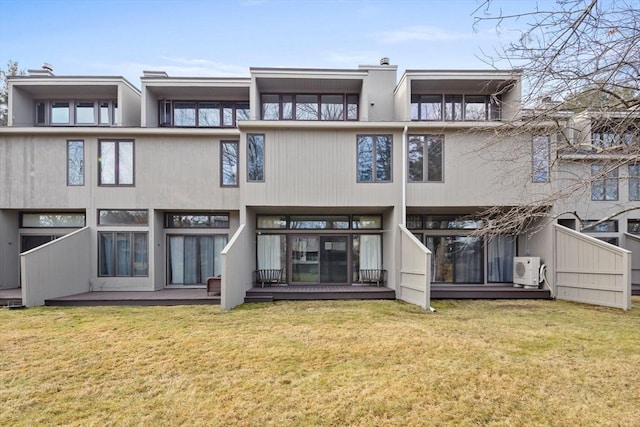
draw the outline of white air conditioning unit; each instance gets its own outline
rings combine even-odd
[[[539,284],[540,257],[514,257],[513,270],[513,282],[515,287],[538,288]]]

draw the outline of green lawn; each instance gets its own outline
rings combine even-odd
[[[0,310],[0,425],[162,425],[330,426],[433,425],[553,425],[564,426],[597,425],[633,426],[640,422],[640,298],[634,297],[635,308],[629,312],[560,301],[433,301],[438,313],[427,313],[413,306],[396,301],[312,302],[249,304],[225,313],[215,306],[147,307],[34,308],[23,310]]]

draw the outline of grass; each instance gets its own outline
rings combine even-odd
[[[153,425],[332,426],[493,425],[559,425],[637,425],[640,418],[640,310],[623,311],[559,301],[433,301],[439,312],[432,314],[398,301],[315,302],[249,304],[225,313],[215,306],[147,307],[33,308],[25,310],[0,310],[0,424],[20,426],[43,425]]]

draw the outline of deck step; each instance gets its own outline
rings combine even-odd
[[[551,299],[551,292],[547,289],[529,289],[504,286],[477,286],[453,285],[437,286],[431,286],[431,299]]]
[[[22,299],[20,298],[0,298],[0,307],[22,306]]]
[[[258,303],[273,302],[274,300],[272,295],[247,295],[244,300],[245,303]]]
[[[316,286],[310,285],[294,286],[283,286],[259,288],[253,288],[247,291],[245,297],[245,302],[261,302],[282,301],[289,300],[293,301],[308,300],[368,300],[381,299],[394,300],[396,297],[394,290],[386,287],[360,286],[346,286],[324,285]]]

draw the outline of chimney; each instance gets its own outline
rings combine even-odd
[[[27,71],[29,76],[47,77],[51,77],[54,76],[53,71],[53,67],[51,64],[47,63],[43,63],[42,67],[39,69],[28,69]]]
[[[380,65],[383,66],[388,66],[390,63],[390,61],[388,57],[382,57],[380,60]]]

